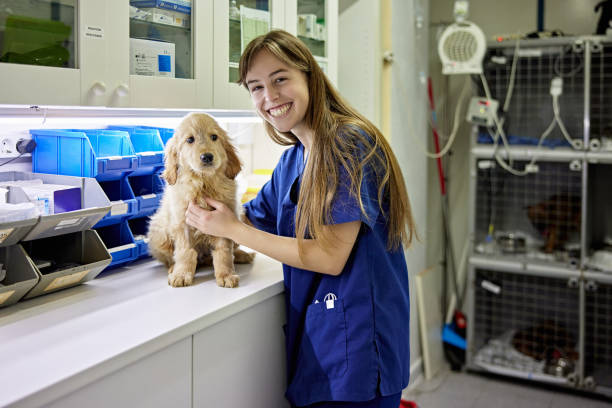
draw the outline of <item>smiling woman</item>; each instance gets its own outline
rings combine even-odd
[[[249,92],[258,114],[265,120],[267,134],[279,144],[293,146],[284,152],[269,181],[254,199],[244,205],[246,222],[242,222],[221,202],[207,200],[210,210],[191,204],[187,211],[187,223],[204,233],[228,238],[283,262],[287,310],[286,336],[288,399],[294,407],[398,407],[402,389],[407,386],[409,374],[409,314],[408,275],[403,249],[411,244],[415,229],[404,181],[394,154],[379,130],[343,100],[325,75],[304,43],[286,31],[276,30],[256,38],[246,47],[239,64],[239,81]]]
[[[306,129],[301,129],[304,127],[303,120],[308,106],[309,100],[307,77],[305,73],[280,61],[270,53],[265,50],[255,56],[246,79],[246,83],[251,95],[254,104],[260,116],[270,123],[280,132],[286,132],[303,133]]]

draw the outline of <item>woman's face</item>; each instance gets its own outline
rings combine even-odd
[[[246,83],[251,95],[252,100],[259,114],[280,132],[287,132],[291,131],[298,137],[307,130],[304,120],[309,101],[309,94],[306,74],[299,70],[287,65],[267,51],[260,51],[253,59],[251,66],[246,76]]]

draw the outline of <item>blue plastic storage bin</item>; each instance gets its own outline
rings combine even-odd
[[[116,131],[123,131],[128,133],[133,147],[139,162],[138,169],[134,174],[150,174],[160,169],[164,164],[164,145],[158,130],[153,128],[145,128],[137,126],[108,126],[108,129]]]
[[[130,217],[134,215],[138,212],[138,202],[133,192],[127,177],[122,177],[122,178],[115,180],[100,181],[99,184],[111,203],[111,210],[94,226],[95,228],[113,224]]]
[[[69,129],[61,130],[33,129],[29,131],[37,145],[33,152],[32,161],[33,172],[67,175],[85,177],[94,177],[98,180],[116,179],[138,168],[138,158],[135,153],[128,134],[123,132],[113,132],[97,130],[73,130]]]
[[[129,183],[138,204],[136,211],[132,218],[140,217],[153,214],[158,209],[165,185],[161,178],[158,174],[150,174],[146,175],[128,176]]]
[[[139,254],[139,249],[130,230],[127,220],[122,222],[95,229],[104,243],[112,257],[112,261],[107,268],[111,268],[119,266],[137,259]]]
[[[149,217],[141,217],[139,218],[135,218],[128,220],[128,224],[133,235],[136,244],[138,248],[138,258],[144,258],[150,256],[148,250],[148,241],[146,237],[148,232],[148,228],[150,219]]]
[[[165,146],[170,138],[172,137],[174,133],[174,129],[170,128],[153,127],[149,126],[139,126],[140,128],[145,129],[154,129],[158,131],[164,145]]]

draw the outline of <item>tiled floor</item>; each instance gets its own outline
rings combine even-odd
[[[430,381],[421,383],[405,391],[402,398],[416,402],[419,408],[551,408],[612,408],[612,400],[571,392],[562,388],[516,380],[510,378],[462,372],[461,373],[446,371]]]

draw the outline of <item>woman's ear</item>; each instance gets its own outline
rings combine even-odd
[[[174,136],[169,139],[166,145],[165,152],[165,168],[162,174],[162,176],[168,184],[173,185],[176,183],[178,168],[179,165],[178,160],[178,154],[176,145],[178,136],[176,133]]]
[[[227,161],[225,171],[225,175],[230,179],[234,179],[241,170],[242,165],[235,148],[229,140],[228,136],[226,134],[223,139],[224,147],[227,157]]]

